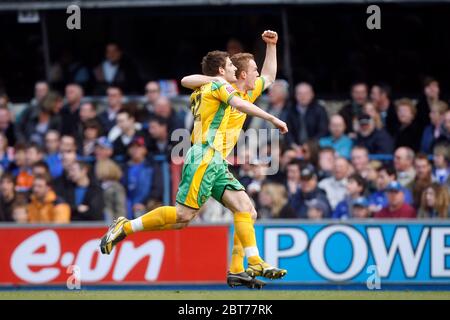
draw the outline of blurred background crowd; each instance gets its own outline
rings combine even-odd
[[[270,163],[265,162],[247,148],[238,150],[230,156],[231,169],[245,187],[255,203],[260,219],[275,218],[309,219],[388,218],[449,218],[450,200],[450,112],[447,102],[441,97],[439,80],[428,76],[424,81],[421,99],[402,98],[393,100],[390,84],[355,82],[350,86],[349,99],[338,106],[331,106],[317,98],[314,88],[309,82],[301,82],[291,88],[286,80],[277,79],[257,104],[288,123],[289,131],[273,148],[270,135],[259,141],[259,148],[268,148],[270,158],[278,158],[280,166],[275,175],[266,175]],[[0,94],[0,221],[33,222],[108,221],[119,216],[136,217],[159,205],[173,203],[181,171],[181,164],[173,162],[172,149],[179,141],[172,141],[171,134],[178,128],[190,130],[193,122],[187,97],[180,99],[176,82],[150,81],[144,85],[142,96],[127,97],[127,84],[133,83],[134,72],[128,70],[128,64],[121,62],[122,52],[119,44],[111,43],[106,46],[104,60],[92,71],[98,92],[106,95],[100,99],[85,96],[82,83],[71,81],[60,91],[44,80],[35,83],[33,99],[20,110],[14,108],[5,91]],[[233,218],[212,198],[202,209],[198,221],[228,221]],[[243,129],[271,129],[269,124],[249,116]]]
[[[365,27],[366,6],[224,6],[188,7],[177,13],[173,8],[90,10],[83,11],[82,31],[69,31],[64,27],[66,16],[59,11],[41,11],[41,25],[17,24],[15,14],[1,11],[0,27],[6,31],[0,54],[0,220],[20,223],[35,222],[110,221],[119,216],[136,217],[157,206],[173,204],[181,173],[180,155],[171,153],[180,139],[170,140],[176,129],[192,130],[193,119],[190,110],[189,91],[178,86],[180,77],[198,72],[201,56],[211,49],[225,49],[231,54],[246,51],[253,52],[259,65],[264,55],[264,47],[258,33],[269,26],[280,33],[278,79],[255,104],[287,122],[290,133],[281,137],[280,143],[272,143],[273,135],[264,136],[258,142],[258,151],[266,150],[272,163],[268,163],[249,148],[236,149],[229,159],[230,169],[246,188],[256,206],[260,219],[449,218],[450,202],[450,113],[447,96],[449,79],[447,60],[450,50],[448,36],[448,6],[427,6],[423,3],[420,11],[415,6],[383,7],[383,30],[371,31]],[[202,208],[197,223],[232,221],[232,215],[211,198]],[[268,123],[248,116],[244,129],[272,129]],[[279,160],[279,170],[274,174],[266,174],[275,160]]]

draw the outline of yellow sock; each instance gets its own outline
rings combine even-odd
[[[234,234],[234,241],[231,260],[230,267],[230,269],[229,269],[231,273],[240,273],[245,271],[243,266],[245,253],[241,243],[238,236],[237,235],[235,231]]]
[[[256,245],[256,240],[255,231],[253,225],[254,223],[251,217],[251,214],[247,212],[235,212],[234,217],[235,231],[244,249],[246,255],[248,259],[248,264],[256,264],[264,261],[260,258],[258,249]]]
[[[162,206],[151,211],[147,213],[142,216],[128,222],[124,223],[124,230],[127,235],[131,234],[138,231],[147,231],[164,230],[165,225],[170,225],[176,223],[176,207],[172,206]]]

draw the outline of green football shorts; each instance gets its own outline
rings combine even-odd
[[[183,167],[181,180],[177,194],[176,201],[181,204],[198,210],[205,202],[211,196],[222,204],[221,199],[223,194],[226,189],[233,190],[245,190],[241,183],[235,178],[228,168],[228,164],[219,152],[206,144],[195,144],[188,150]]]

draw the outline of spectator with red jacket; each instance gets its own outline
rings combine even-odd
[[[388,201],[388,205],[377,213],[375,213],[374,218],[388,219],[389,218],[416,218],[417,214],[415,209],[411,206],[406,203],[404,193],[401,184],[396,181],[392,181],[388,186],[386,190],[387,194]]]

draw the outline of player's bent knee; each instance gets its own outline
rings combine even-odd
[[[184,209],[177,209],[177,223],[184,224],[186,225],[182,227],[188,226],[187,225],[191,220],[195,218],[197,210],[190,209],[186,209],[182,208]]]

